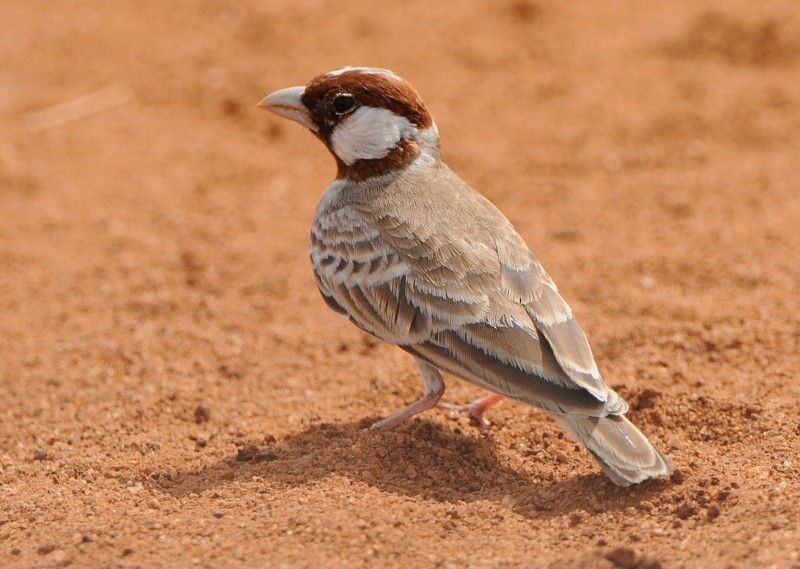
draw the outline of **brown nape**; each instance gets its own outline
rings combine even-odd
[[[420,153],[417,143],[410,140],[403,139],[387,156],[379,159],[361,159],[350,165],[345,164],[331,149],[331,153],[337,161],[337,179],[346,180],[356,182],[383,175],[402,169],[409,165]]]

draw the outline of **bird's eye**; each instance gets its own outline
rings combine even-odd
[[[346,113],[354,108],[356,103],[355,99],[352,95],[348,94],[340,94],[335,97],[333,101],[333,108],[336,113],[341,114]]]

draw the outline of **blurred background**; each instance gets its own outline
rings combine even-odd
[[[574,565],[658,562],[670,565],[797,563],[798,483],[790,474],[798,456],[800,221],[800,11],[795,1],[662,2],[511,0],[494,2],[152,1],[5,1],[0,29],[0,554],[13,566],[178,563],[304,566],[311,559],[348,565],[523,563],[535,554],[542,567],[567,560]],[[308,264],[307,237],[316,202],[336,172],[332,158],[310,134],[255,107],[263,95],[345,65],[388,67],[416,86],[437,121],[447,163],[507,214],[549,271],[585,327],[605,378],[631,401],[636,422],[663,447],[683,473],[677,483],[646,494],[611,489],[554,426],[534,410],[508,403],[499,407],[486,434],[443,412],[431,412],[399,435],[361,434],[359,420],[383,416],[417,397],[422,388],[412,360],[399,350],[377,345],[323,307]],[[447,398],[461,403],[480,393],[451,379]],[[262,452],[236,462],[237,452],[254,445]]]

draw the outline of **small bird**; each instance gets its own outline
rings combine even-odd
[[[458,408],[483,424],[485,410],[506,396],[538,407],[552,415],[568,433],[583,443],[612,481],[623,487],[673,472],[669,461],[625,416],[629,405],[603,382],[586,337],[550,277],[506,217],[496,207],[449,169],[442,157],[437,126],[416,90],[406,81],[385,68],[347,67],[317,76],[306,85],[282,89],[264,97],[259,106],[307,127],[326,145],[337,163],[337,176],[322,195],[311,229],[309,252],[317,285],[328,306],[368,333],[415,356],[424,382],[424,397],[371,426],[378,429],[389,429],[416,414],[435,406]],[[461,408],[440,404],[445,388],[442,370],[487,390],[492,394]]]

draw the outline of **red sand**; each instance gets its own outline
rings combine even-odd
[[[0,500],[0,567],[549,567],[554,568],[799,567],[800,341],[800,15],[794,2],[443,2],[401,1],[381,10],[368,1],[39,2],[6,2],[0,27]],[[334,173],[333,160],[311,135],[254,107],[264,94],[346,64],[390,67],[417,86],[437,119],[448,163],[507,213],[551,273],[587,331],[604,377],[632,403],[631,418],[672,458],[676,477],[624,490],[611,485],[590,458],[536,410],[506,401],[489,414],[494,426],[484,431],[444,411],[430,411],[391,433],[363,432],[362,427],[419,397],[422,385],[411,357],[378,344],[326,309],[314,286],[305,250],[314,205]],[[451,379],[446,400],[466,403],[480,391]]]

